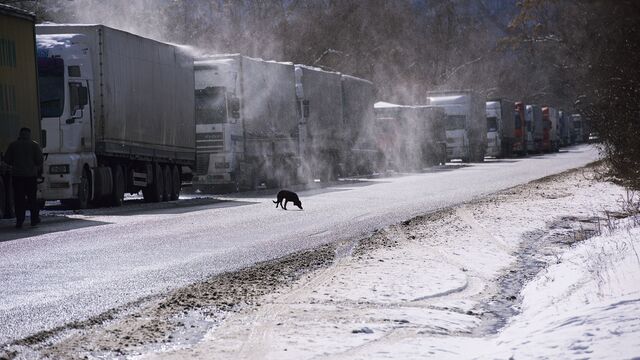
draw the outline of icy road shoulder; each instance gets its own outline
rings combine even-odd
[[[346,359],[395,358],[518,358],[522,357],[577,358],[629,358],[640,354],[640,245],[640,229],[632,219],[617,219],[624,190],[614,185],[591,180],[592,170],[578,170],[518,187],[465,205],[414,219],[381,231],[351,249],[348,244],[338,245],[336,259],[331,266],[314,271],[291,285],[263,297],[259,306],[248,306],[230,315],[195,345],[168,351],[147,353],[144,358],[242,358],[293,359],[316,358]]]

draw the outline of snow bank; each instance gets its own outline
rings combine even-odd
[[[640,228],[629,228],[627,223],[612,234],[595,237],[581,243],[563,255],[560,263],[551,266],[535,280],[526,286],[522,293],[524,298],[522,312],[495,340],[495,344],[505,356],[512,353],[517,357],[547,357],[554,358],[561,356],[581,358],[585,357],[618,359],[640,356],[640,256]]]

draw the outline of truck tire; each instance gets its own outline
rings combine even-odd
[[[0,178],[0,219],[3,219],[7,213],[8,208],[7,199],[8,198],[7,193],[7,188],[6,188],[3,180],[1,176]]]
[[[162,201],[169,201],[170,199],[173,186],[172,185],[172,177],[170,165],[163,165],[162,167],[161,165],[163,177],[163,182]]]
[[[172,166],[171,169],[172,185],[172,189],[171,193],[170,200],[174,201],[179,199],[179,197],[181,189],[181,183],[179,169],[178,171],[178,166]]]
[[[156,163],[151,166],[153,167],[152,182],[147,184],[147,185],[143,190],[143,197],[146,202],[159,202],[162,198],[162,194],[164,186],[163,177],[163,173],[159,164]]]
[[[160,202],[162,199],[162,193],[164,190],[164,180],[162,168],[159,163],[153,164],[153,182],[151,188],[151,202]]]
[[[91,178],[91,174],[88,169],[84,169],[82,173],[81,181],[78,187],[78,198],[68,201],[72,208],[77,209],[84,209],[88,208],[91,197],[91,185],[92,183]]]
[[[114,165],[112,168],[113,185],[112,192],[110,198],[111,205],[118,207],[123,205],[125,188],[125,179],[123,171],[121,165]]]

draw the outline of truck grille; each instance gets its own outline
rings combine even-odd
[[[210,155],[207,153],[203,154],[197,154],[196,163],[196,174],[198,175],[202,175],[207,174],[209,166],[209,163]]]
[[[196,147],[199,149],[204,150],[211,153],[219,153],[223,151],[224,147],[224,139],[223,132],[212,132],[208,133],[196,133]]]

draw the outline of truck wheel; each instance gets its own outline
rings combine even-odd
[[[122,206],[124,199],[125,184],[125,180],[122,168],[119,164],[112,167],[113,187],[111,197],[111,204],[114,206]]]
[[[3,179],[0,176],[0,219],[4,218],[7,213],[7,203],[6,198],[7,200],[6,192],[7,188],[5,187]]]
[[[163,182],[162,201],[169,201],[170,199],[173,186],[172,185],[172,177],[170,165],[164,165],[163,167],[162,165]]]
[[[231,183],[232,192],[236,192],[236,193],[241,191],[241,185],[238,179],[236,178],[234,178],[233,181],[232,185]]]
[[[170,200],[174,201],[179,199],[179,197],[181,189],[181,185],[180,174],[178,168],[178,166],[172,166],[171,169],[172,184],[172,188],[170,196]]]
[[[162,193],[164,188],[163,174],[162,169],[158,163],[152,165],[153,167],[153,174],[152,183],[147,183],[147,186],[143,190],[143,197],[146,202],[157,202],[161,201],[162,197]]]
[[[90,172],[86,169],[84,169],[82,174],[81,181],[78,187],[78,198],[71,201],[72,207],[78,209],[84,209],[88,208],[91,195],[91,176]]]
[[[159,164],[154,164],[154,181],[152,185],[152,202],[160,202],[162,199],[162,194],[164,190],[164,176],[162,168]]]

